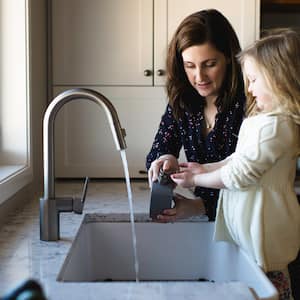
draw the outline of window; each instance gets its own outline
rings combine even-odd
[[[28,83],[28,35],[27,31],[28,9],[27,0],[1,0],[0,3],[0,203],[15,193],[29,181],[31,177],[30,156],[30,142],[29,119],[30,113]]]

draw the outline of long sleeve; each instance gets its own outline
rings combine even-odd
[[[228,189],[241,189],[246,188],[251,185],[255,185],[259,183],[263,174],[268,171],[281,156],[285,153],[287,148],[294,147],[296,153],[292,132],[289,127],[289,123],[284,120],[276,118],[275,116],[264,116],[262,117],[245,120],[241,128],[241,132],[236,151],[232,156],[228,164],[221,169],[221,177],[223,182]]]
[[[173,116],[171,107],[168,105],[165,112],[162,117],[160,122],[158,131],[157,132],[151,149],[146,159],[146,165],[147,169],[149,169],[151,162],[159,157],[164,154],[172,154],[178,158],[180,149],[182,145],[179,131],[177,123]]]

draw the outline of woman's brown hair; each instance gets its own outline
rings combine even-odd
[[[214,9],[200,11],[190,15],[184,19],[177,29],[169,45],[166,65],[167,73],[167,77],[166,88],[170,104],[173,109],[174,115],[177,119],[182,116],[183,110],[192,111],[194,104],[199,105],[199,101],[203,99],[191,85],[188,80],[184,68],[182,56],[182,52],[189,47],[209,43],[219,51],[223,53],[228,62],[226,73],[220,94],[217,100],[216,104],[222,112],[229,108],[243,90],[243,82],[240,65],[235,57],[241,49],[236,33],[227,19],[218,11]]]

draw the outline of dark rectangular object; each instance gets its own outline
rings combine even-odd
[[[162,184],[157,181],[156,181],[152,183],[151,195],[150,210],[150,217],[153,219],[157,219],[157,215],[162,214],[162,213],[164,209],[168,209],[172,207],[173,193],[174,185],[172,184]]]

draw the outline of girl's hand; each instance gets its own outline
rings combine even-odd
[[[174,156],[170,154],[165,154],[167,155],[163,155],[157,159],[152,162],[150,167],[148,171],[148,179],[150,189],[152,186],[152,182],[158,179],[159,170],[162,168],[164,171],[169,172],[176,172],[179,168],[178,162],[175,156]]]
[[[174,208],[169,209],[165,209],[161,215],[158,215],[156,222],[165,223],[171,222],[175,222],[176,220],[185,219],[191,217],[202,215],[204,215],[206,212],[202,199],[190,199],[178,194],[175,194],[174,200],[175,204]]]
[[[177,173],[171,174],[171,179],[178,185],[185,188],[194,187],[195,185],[194,178],[197,174],[192,173],[189,169],[188,171],[184,171]]]
[[[188,170],[188,171],[193,173],[194,174],[198,174],[207,172],[207,170],[204,164],[200,164],[195,162],[183,162],[185,163],[180,163],[179,166],[180,167],[182,171],[184,171]]]

